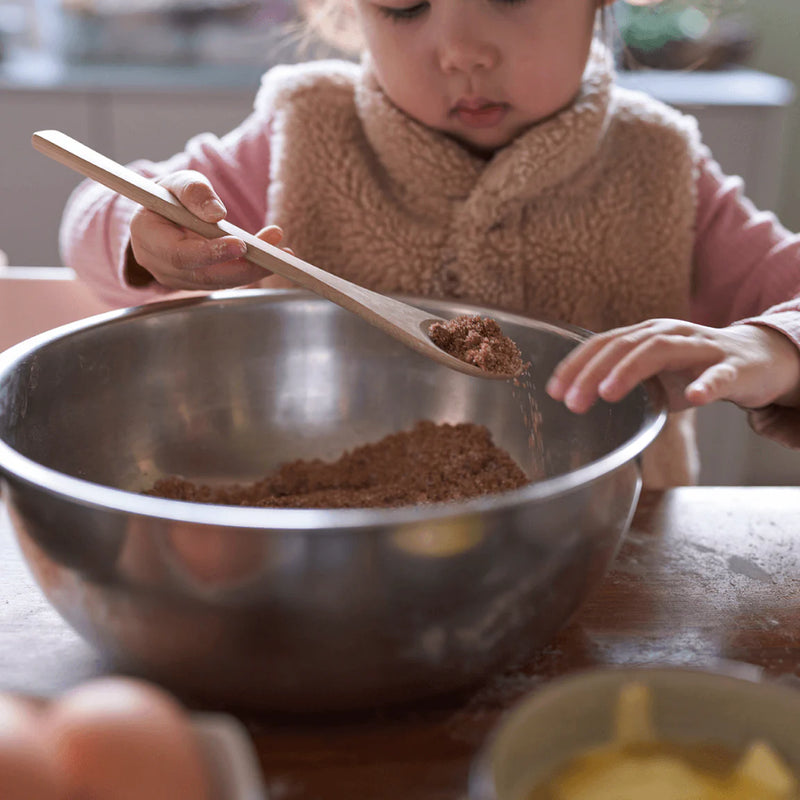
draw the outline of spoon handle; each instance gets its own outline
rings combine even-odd
[[[427,331],[430,324],[442,319],[416,307],[365,288],[323,270],[282,249],[269,244],[224,219],[216,223],[204,222],[183,206],[166,188],[101,154],[59,131],[46,130],[33,133],[32,142],[34,148],[51,158],[179,225],[208,238],[234,235],[246,243],[246,259],[270,271],[287,278],[353,313],[406,345],[428,357],[451,368],[475,377],[500,379],[508,376],[484,371],[445,352],[430,340]]]
[[[182,205],[166,188],[101,154],[59,131],[50,130],[33,133],[31,142],[37,150],[68,167],[100,183],[177,224],[208,238],[216,238],[226,235],[236,236],[246,242],[246,259],[294,282],[359,315],[397,338],[407,339],[409,335],[406,325],[416,327],[422,322],[436,317],[414,307],[372,291],[316,267],[279,248],[269,244],[224,219],[217,223],[210,223],[200,219]],[[400,325],[385,316],[401,315]]]

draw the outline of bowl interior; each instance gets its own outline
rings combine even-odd
[[[301,291],[244,291],[195,300],[166,302],[104,316],[53,331],[17,346],[0,357],[0,440],[24,457],[67,476],[136,493],[170,473],[208,482],[255,480],[283,462],[300,458],[334,459],[350,448],[410,427],[418,420],[484,423],[532,479],[557,477],[607,456],[639,437],[647,437],[659,427],[659,412],[645,388],[639,387],[618,405],[600,404],[579,417],[545,395],[544,386],[556,363],[584,337],[576,330],[454,303],[411,300],[444,318],[464,313],[492,313],[532,363],[531,377],[522,384],[472,378],[439,366],[330,302]]]

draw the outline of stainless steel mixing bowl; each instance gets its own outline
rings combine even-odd
[[[243,291],[111,312],[37,336],[0,355],[0,466],[8,508],[23,551],[46,597],[74,628],[117,664],[213,704],[265,710],[300,711],[365,707],[466,688],[544,645],[579,606],[604,574],[629,523],[640,489],[638,457],[664,424],[664,409],[652,391],[640,386],[618,405],[601,404],[579,417],[546,397],[543,387],[554,366],[584,335],[577,330],[460,304],[406,298],[444,317],[490,312],[533,363],[530,397],[525,386],[470,377],[440,367],[327,301],[300,291]],[[337,456],[347,449],[408,427],[420,419],[481,422],[537,481],[520,490],[461,503],[387,510],[294,510],[211,506],[146,497],[138,492],[169,473],[207,481],[252,481],[288,459]]]

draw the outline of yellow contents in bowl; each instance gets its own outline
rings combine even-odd
[[[571,760],[549,780],[529,795],[528,800],[799,800],[797,779],[780,757],[767,743],[754,741],[741,757],[728,748],[714,744],[679,744],[657,739],[653,730],[649,693],[645,686],[633,684],[622,689],[617,709],[616,736],[612,743],[592,749]]]

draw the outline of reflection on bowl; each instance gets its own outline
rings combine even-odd
[[[555,364],[585,335],[573,329],[455,303],[410,300],[443,317],[479,312],[492,314],[533,364],[530,392],[513,384],[468,377],[436,365],[326,300],[298,291],[244,291],[163,303],[94,317],[35,337],[0,355],[0,467],[12,520],[27,559],[50,601],[77,631],[120,665],[212,703],[292,711],[365,707],[466,688],[547,643],[601,580],[630,521],[640,488],[638,457],[663,426],[664,410],[643,386],[617,405],[600,404],[587,415],[574,416],[542,390]],[[536,482],[517,491],[456,503],[392,509],[310,510],[227,507],[166,500],[140,494],[161,476],[178,474],[199,482],[251,482],[284,462],[302,458],[334,459],[347,449],[411,427],[419,420],[482,423]],[[531,435],[532,407],[541,418]]]

